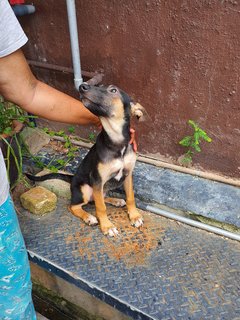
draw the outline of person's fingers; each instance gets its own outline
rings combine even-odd
[[[132,144],[134,152],[137,152],[137,144],[135,138],[135,130],[132,128],[130,128],[130,130],[131,138],[129,143]]]
[[[130,128],[130,136],[131,138],[129,143],[132,144],[135,139],[135,130],[132,128]]]

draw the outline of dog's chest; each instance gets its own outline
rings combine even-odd
[[[99,173],[101,177],[103,183],[105,183],[109,180],[113,178],[118,181],[123,177],[123,175],[127,176],[129,172],[132,171],[135,165],[136,159],[136,154],[133,152],[129,152],[120,158],[116,159],[114,159],[106,163],[99,163],[98,167]]]

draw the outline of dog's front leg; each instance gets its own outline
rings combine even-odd
[[[107,216],[106,210],[106,206],[104,200],[103,186],[101,185],[95,185],[97,186],[93,186],[93,197],[95,202],[96,210],[96,215],[99,221],[101,230],[105,235],[114,236],[116,236],[118,233],[117,229],[115,227],[110,221]]]
[[[143,219],[141,215],[138,211],[135,204],[135,199],[134,195],[133,186],[132,172],[130,172],[128,176],[126,178],[124,182],[124,188],[126,195],[126,202],[128,210],[129,218],[131,222],[132,225],[136,227],[140,227],[143,223]]]

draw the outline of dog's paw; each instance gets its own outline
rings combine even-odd
[[[116,227],[109,221],[109,222],[105,224],[101,224],[101,230],[105,236],[106,235],[107,235],[111,237],[114,237],[118,235],[118,231]]]
[[[131,220],[131,225],[137,228],[141,227],[143,224],[143,218],[141,217],[137,218]]]
[[[132,226],[139,228],[140,227],[143,225],[143,218],[142,216],[136,208],[133,209],[128,211],[130,221]]]
[[[117,229],[118,228],[112,228],[108,230],[107,235],[111,236],[109,237],[114,237],[118,235],[119,233]]]
[[[126,203],[124,199],[114,198],[105,198],[105,203],[107,203],[112,205],[116,207],[123,207],[127,204]]]
[[[92,225],[90,226],[94,225],[97,225],[98,223],[98,222],[97,218],[90,214],[88,214],[88,217],[84,219],[84,222],[88,225]]]
[[[126,205],[126,201],[123,199],[116,199],[116,202],[113,204],[117,207],[124,207]]]

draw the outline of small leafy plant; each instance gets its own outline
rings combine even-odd
[[[65,167],[70,161],[74,159],[75,155],[75,152],[79,149],[73,145],[71,141],[69,136],[66,134],[64,130],[56,131],[51,130],[48,128],[44,128],[43,131],[51,136],[51,137],[56,136],[62,137],[64,141],[62,146],[67,150],[66,155],[67,159],[56,159],[56,157],[53,157],[50,162],[46,165],[41,159],[41,157],[31,155],[32,158],[35,163],[39,168],[43,169],[45,168],[50,170],[53,172],[57,172]],[[74,127],[70,127],[69,126],[68,131],[74,132],[75,131]]]
[[[88,136],[88,139],[91,141],[89,142],[95,143],[96,141],[96,135],[92,132],[90,132]]]
[[[75,134],[75,127],[73,126],[69,126],[68,129],[69,133],[73,134],[74,132]]]
[[[183,156],[180,161],[181,164],[187,166],[191,164],[192,162],[193,154],[201,152],[200,144],[203,140],[209,143],[212,141],[212,140],[204,130],[200,128],[198,124],[192,120],[189,120],[188,123],[193,129],[194,131],[192,135],[190,136],[186,136],[178,143],[181,145],[189,149],[187,151]]]
[[[12,129],[13,121],[16,120],[23,123],[24,122],[28,122],[28,125],[32,126],[31,125],[28,121],[32,116],[27,115],[25,111],[24,111],[15,104],[11,102],[4,100],[4,98],[0,96],[0,134],[7,134],[7,135],[11,133],[13,128]]]
[[[11,184],[11,189],[23,178],[22,171],[22,152],[21,143],[19,137],[14,129],[18,126],[16,121],[23,123],[27,123],[28,125],[32,126],[32,122],[29,122],[29,118],[33,118],[15,104],[6,100],[0,96],[0,142],[2,149],[4,157],[7,170],[8,177]]]
[[[64,169],[68,163],[74,159],[76,155],[76,151],[79,149],[71,142],[71,138],[64,130],[56,131],[52,130],[46,127],[42,129],[46,133],[51,137],[57,136],[63,138],[62,146],[64,151],[65,155],[64,159],[58,159],[58,157],[57,156],[53,156],[48,164],[46,164],[41,156],[37,156],[30,154],[30,153],[26,146],[25,147],[26,156],[30,156],[31,158],[34,162],[36,166],[42,169],[48,169],[52,172],[54,173],[58,172],[58,170]],[[94,133],[90,133],[88,137],[89,139],[88,141],[94,142],[96,138],[95,134]],[[71,134],[75,133],[75,127],[73,126],[69,126],[67,130],[67,131]]]

